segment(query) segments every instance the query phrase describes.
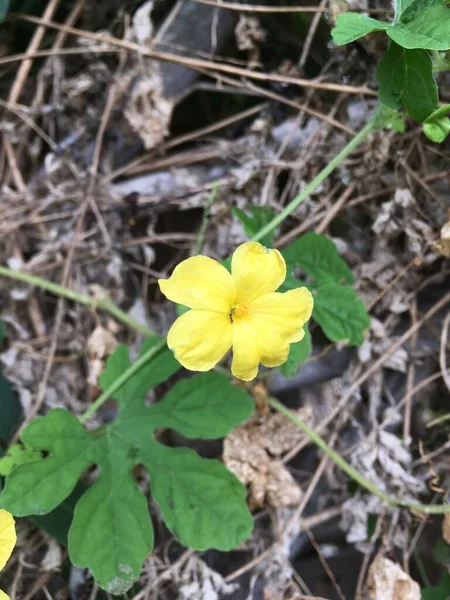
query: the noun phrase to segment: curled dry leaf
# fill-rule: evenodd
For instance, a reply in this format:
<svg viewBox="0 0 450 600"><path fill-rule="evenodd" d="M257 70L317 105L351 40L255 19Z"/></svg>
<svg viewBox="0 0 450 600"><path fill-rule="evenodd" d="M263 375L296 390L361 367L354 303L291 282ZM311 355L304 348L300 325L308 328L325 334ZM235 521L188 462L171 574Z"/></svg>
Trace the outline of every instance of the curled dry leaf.
<svg viewBox="0 0 450 600"><path fill-rule="evenodd" d="M162 91L163 86L161 76L155 64L153 72L136 83L130 97L124 114L131 127L141 138L146 149L150 149L158 145L168 133L174 102L164 97Z"/></svg>
<svg viewBox="0 0 450 600"><path fill-rule="evenodd" d="M403 571L399 565L379 554L375 559L372 564L369 571L367 583L368 600L421 600L420 586L407 574Z"/></svg>
<svg viewBox="0 0 450 600"><path fill-rule="evenodd" d="M97 386L99 374L103 371L106 358L112 353L118 344L118 343L113 334L108 330L99 325L93 331L87 342L87 349L89 369L88 383L93 386Z"/></svg>
<svg viewBox="0 0 450 600"><path fill-rule="evenodd" d="M293 448L304 436L293 423L280 414L272 414L267 416L258 416L232 431L224 440L223 460L226 465L244 484L249 485L249 503L253 508L262 506L267 503L275 507L289 506L298 503L301 497L301 491L290 473L279 459L281 455ZM298 416L307 422L312 422L312 410L309 406L297 411Z"/></svg>
<svg viewBox="0 0 450 600"><path fill-rule="evenodd" d="M442 228L440 234L440 239L432 244L433 249L440 254L446 258L450 258L450 219Z"/></svg>

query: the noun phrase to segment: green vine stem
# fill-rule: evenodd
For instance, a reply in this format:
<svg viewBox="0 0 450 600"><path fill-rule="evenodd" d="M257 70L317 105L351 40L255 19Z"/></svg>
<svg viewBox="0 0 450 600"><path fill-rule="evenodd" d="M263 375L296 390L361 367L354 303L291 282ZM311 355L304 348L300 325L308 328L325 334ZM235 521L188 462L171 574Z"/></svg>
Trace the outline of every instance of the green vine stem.
<svg viewBox="0 0 450 600"><path fill-rule="evenodd" d="M131 317L114 304L108 296L99 299L73 291L63 286L45 279L20 271L11 269L0 265L0 275L14 280L23 282L40 288L83 305L89 306L90 308L102 310L115 317L118 321L144 335L148 336L153 334L154 332Z"/></svg>
<svg viewBox="0 0 450 600"><path fill-rule="evenodd" d="M371 131L376 128L376 123L375 119L371 119L348 143L316 176L284 209L251 238L252 241L257 241L263 238L267 234L272 231L288 217L342 162L343 162L348 155L358 147Z"/></svg>
<svg viewBox="0 0 450 600"><path fill-rule="evenodd" d="M362 487L389 505L403 507L413 511L429 514L441 514L450 512L450 505L431 505L410 503L399 500L385 493L359 473L336 452L326 444L322 437L305 424L302 420L274 398L269 398L269 403L272 408L285 416L301 429L306 436L352 479ZM11 279L35 286L78 303L88 306L93 309L103 310L124 324L144 335L152 335L152 331L132 318L119 308L107 297L98 299L72 291L65 287L36 276L19 271L0 266L0 275ZM257 241L273 230L297 208L366 137L376 127L375 120L371 120L328 164L277 216L253 236L252 240ZM166 340L162 339L159 343L152 347L135 362L101 394L81 417L80 421L84 423L111 397L132 377L166 345Z"/></svg>
<svg viewBox="0 0 450 600"><path fill-rule="evenodd" d="M83 423L84 423L103 405L105 401L114 396L115 393L120 389L148 362L160 351L165 347L167 339L163 338L157 343L141 356L109 386L106 389L78 419Z"/></svg>
<svg viewBox="0 0 450 600"><path fill-rule="evenodd" d="M441 514L450 512L450 504L446 505L432 505L411 503L402 501L387 494L378 488L370 481L359 473L344 460L341 455L328 446L321 436L315 432L303 421L295 414L274 398L269 398L268 402L271 407L289 419L320 449L342 470L357 483L362 487L391 506L397 506L406 508L410 510L428 514Z"/></svg>

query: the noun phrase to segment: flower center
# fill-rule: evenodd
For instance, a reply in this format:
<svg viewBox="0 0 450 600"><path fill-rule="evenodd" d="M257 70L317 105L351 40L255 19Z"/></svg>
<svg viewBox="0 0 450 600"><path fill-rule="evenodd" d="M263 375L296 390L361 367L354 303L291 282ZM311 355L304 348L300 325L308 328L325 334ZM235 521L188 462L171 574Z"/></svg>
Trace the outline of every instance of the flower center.
<svg viewBox="0 0 450 600"><path fill-rule="evenodd" d="M240 318L248 314L248 305L245 303L237 303L231 308L230 313L230 320L233 324L234 319L236 318Z"/></svg>

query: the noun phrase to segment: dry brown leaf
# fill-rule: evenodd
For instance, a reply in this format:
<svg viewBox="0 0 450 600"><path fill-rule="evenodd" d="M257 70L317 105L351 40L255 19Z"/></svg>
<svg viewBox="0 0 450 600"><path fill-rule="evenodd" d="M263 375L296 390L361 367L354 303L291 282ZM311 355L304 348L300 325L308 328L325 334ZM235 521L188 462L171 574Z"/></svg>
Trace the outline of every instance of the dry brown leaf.
<svg viewBox="0 0 450 600"><path fill-rule="evenodd" d="M97 326L92 333L87 342L87 350L89 369L88 383L94 387L98 384L98 378L101 372L103 371L105 359L114 351L118 344L117 340L111 332L101 326Z"/></svg>
<svg viewBox="0 0 450 600"><path fill-rule="evenodd" d="M450 513L445 513L444 516L442 523L442 536L444 540L447 544L450 544Z"/></svg>
<svg viewBox="0 0 450 600"><path fill-rule="evenodd" d="M442 227L440 235L440 239L432 244L433 249L440 254L446 258L450 258L450 220Z"/></svg>
<svg viewBox="0 0 450 600"><path fill-rule="evenodd" d="M162 90L163 86L161 77L155 65L154 71L147 76L136 83L130 97L126 108L124 114L131 127L141 138L146 149L150 149L158 145L169 132L169 128L174 102L164 97Z"/></svg>
<svg viewBox="0 0 450 600"><path fill-rule="evenodd" d="M304 436L293 423L280 414L272 414L267 416L256 416L248 422L232 431L224 440L223 459L226 465L238 478L243 483L249 486L249 502L252 507L260 507L267 503L275 507L290 506L299 502L301 497L301 490L290 473L279 459L281 455L293 448ZM309 406L296 412L302 419L308 422L312 422L312 410Z"/></svg>
<svg viewBox="0 0 450 600"><path fill-rule="evenodd" d="M370 567L367 582L368 600L421 600L420 586L407 574L403 571L399 565L379 553Z"/></svg>

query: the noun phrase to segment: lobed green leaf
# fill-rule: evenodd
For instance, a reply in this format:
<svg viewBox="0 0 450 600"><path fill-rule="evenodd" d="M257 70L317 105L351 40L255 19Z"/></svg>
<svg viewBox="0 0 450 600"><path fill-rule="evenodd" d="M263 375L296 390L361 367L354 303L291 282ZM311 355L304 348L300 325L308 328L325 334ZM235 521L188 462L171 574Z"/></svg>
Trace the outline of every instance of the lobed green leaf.
<svg viewBox="0 0 450 600"><path fill-rule="evenodd" d="M223 375L213 373L203 374L178 382L162 402L148 406L144 402L148 388L161 382L179 368L170 353L164 348L115 394L120 407L116 419L110 424L88 432L73 414L63 409L55 409L47 415L32 422L23 432L23 442L31 449L49 454L39 461L16 466L7 477L5 489L0 496L0 506L19 516L48 513L63 502L73 491L81 474L94 464L99 468L98 478L77 502L69 535L69 554L74 565L90 568L100 585L111 594L124 594L139 576L142 562L153 547L153 531L145 496L136 483L133 472L136 465L144 465L149 472L153 496L160 506L167 525L183 544L202 550L211 547L227 550L240 544L251 532L253 522L245 501L245 487L219 461L200 458L193 450L166 447L155 440L154 431L161 427L170 427L187 436L210 438L224 435L250 415L252 410L252 400L241 388L231 385ZM102 387L110 386L131 364L126 347L120 345L109 359L101 380ZM157 337L146 342L142 351L159 341Z"/></svg>
<svg viewBox="0 0 450 600"><path fill-rule="evenodd" d="M323 283L317 290L314 296L314 308L313 315L325 334L331 341L336 342L344 341L350 344L359 345L363 343L364 339L364 331L370 326L370 320L365 306L358 294L351 288L338 285L334 283Z"/></svg>

